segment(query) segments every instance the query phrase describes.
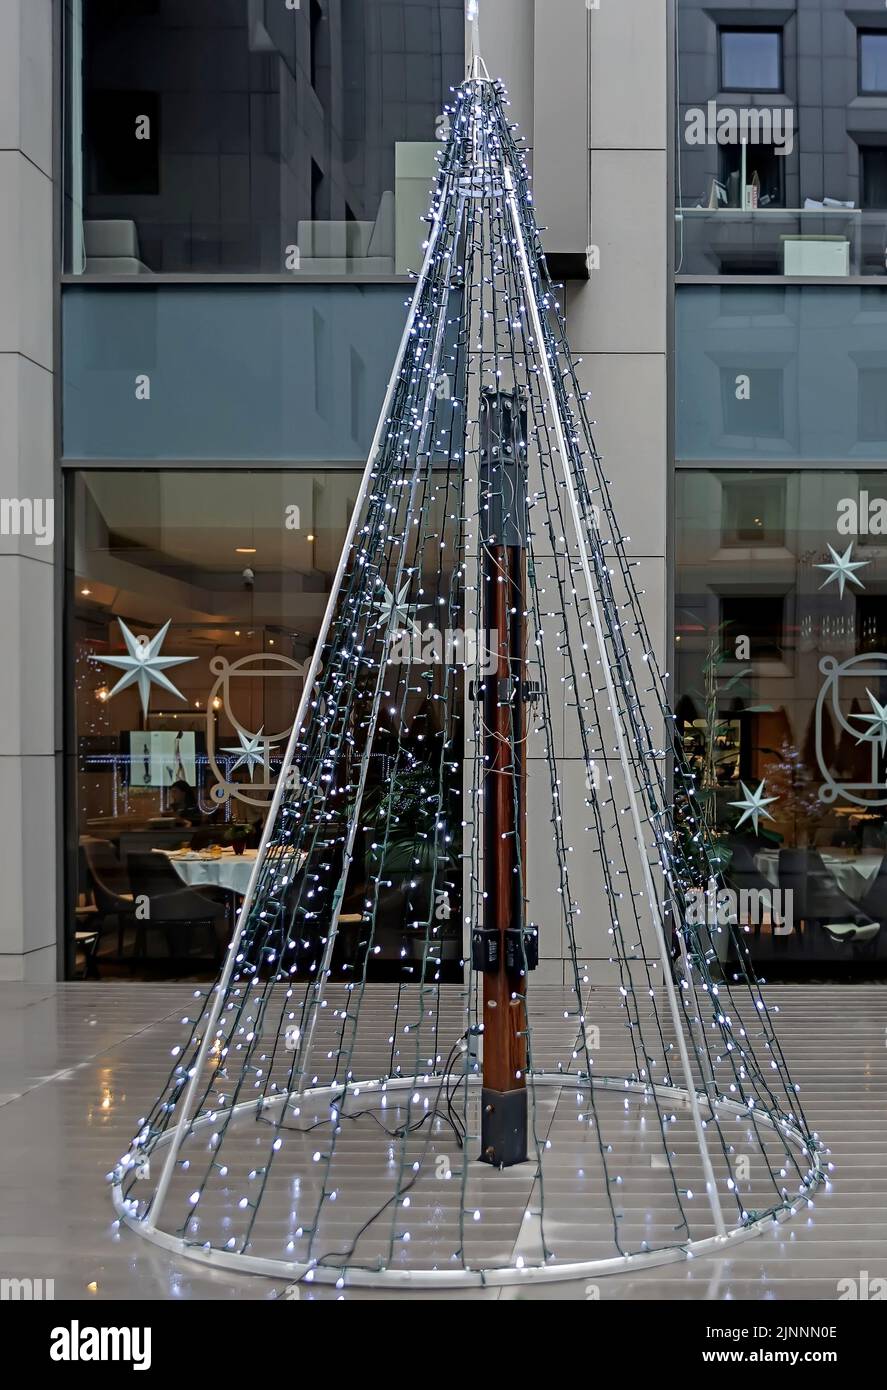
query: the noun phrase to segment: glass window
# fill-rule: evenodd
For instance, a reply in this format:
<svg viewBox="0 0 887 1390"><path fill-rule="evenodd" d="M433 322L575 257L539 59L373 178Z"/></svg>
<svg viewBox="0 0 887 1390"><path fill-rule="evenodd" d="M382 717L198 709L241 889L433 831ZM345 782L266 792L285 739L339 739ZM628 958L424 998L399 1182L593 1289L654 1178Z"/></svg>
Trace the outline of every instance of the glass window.
<svg viewBox="0 0 887 1390"><path fill-rule="evenodd" d="M730 366L721 370L724 436L761 439L783 439L785 434L784 415L784 388L782 369L757 368L738 375Z"/></svg>
<svg viewBox="0 0 887 1390"><path fill-rule="evenodd" d="M859 436L861 440L872 441L882 441L887 438L887 366L859 367Z"/></svg>
<svg viewBox="0 0 887 1390"><path fill-rule="evenodd" d="M887 457L887 422L881 389L886 365L887 294L876 282L866 286L833 285L773 286L736 284L680 286L676 297L676 449L678 460L768 460L880 461Z"/></svg>
<svg viewBox="0 0 887 1390"><path fill-rule="evenodd" d="M861 162L862 206L866 209L887 209L887 145L878 147L862 147L860 151Z"/></svg>
<svg viewBox="0 0 887 1390"><path fill-rule="evenodd" d="M677 41L680 78L676 138L676 268L682 276L838 278L887 276L887 181L878 151L887 145L887 107L880 97L887 94L887 30L875 16L867 22L860 12L861 33L853 27L850 8L837 0L811 0L802 8L786 5L780 12L754 0L677 0ZM846 41L855 46L858 38L858 81L848 77ZM860 106L859 92L877 93Z"/></svg>
<svg viewBox="0 0 887 1390"><path fill-rule="evenodd" d="M887 94L887 31L864 31L859 34L859 89L861 93Z"/></svg>
<svg viewBox="0 0 887 1390"><path fill-rule="evenodd" d="M785 496L786 486L784 477L760 475L725 475L722 484L722 544L740 546L783 545L785 532Z"/></svg>
<svg viewBox="0 0 887 1390"><path fill-rule="evenodd" d="M402 284L152 286L103 288L78 284L65 286L63 297L64 394L64 452L70 458L204 459L365 461L407 316Z"/></svg>
<svg viewBox="0 0 887 1390"><path fill-rule="evenodd" d="M777 152L776 147L770 143L755 140L745 145L745 193L742 187L743 154L740 144L725 145L721 150L721 180L726 190L728 207L743 208L750 210L783 207L785 200L784 191L785 157Z"/></svg>
<svg viewBox="0 0 887 1390"><path fill-rule="evenodd" d="M161 4L154 0L66 0L65 267L74 274L270 273L374 276L401 275L417 267L439 142L447 134L443 110L464 74L464 0L310 0L294 5L278 0Z"/></svg>
<svg viewBox="0 0 887 1390"><path fill-rule="evenodd" d="M720 35L721 89L725 91L782 91L782 31L777 29L732 29L722 28Z"/></svg>
<svg viewBox="0 0 887 1390"><path fill-rule="evenodd" d="M234 924L317 636L361 477L357 471L162 471L110 469L73 474L66 596L73 674L73 746L69 747L69 854L72 882L68 940L81 928L99 928L98 971L101 979L139 977L211 978ZM403 933L403 895L393 890L381 916L370 978L399 979L415 963ZM126 679L129 648L147 640L157 644L156 656L172 660L144 693ZM460 978L459 871L446 886L451 894L443 944L442 978ZM360 832L346 892L346 906L367 892L371 851ZM365 805L383 799L388 755L382 737L370 760ZM392 878L402 869L430 890L433 866L416 868L413 856L395 843L391 851ZM413 724L429 717L416 695ZM343 950L355 951L343 924Z"/></svg>
<svg viewBox="0 0 887 1390"><path fill-rule="evenodd" d="M887 473L839 469L770 472L699 469L677 472L676 689L678 727L734 890L752 957L768 969L853 966L887 959L887 728L881 716L887 697ZM742 892L766 895L756 915L743 915ZM760 815L744 812L763 801Z"/></svg>

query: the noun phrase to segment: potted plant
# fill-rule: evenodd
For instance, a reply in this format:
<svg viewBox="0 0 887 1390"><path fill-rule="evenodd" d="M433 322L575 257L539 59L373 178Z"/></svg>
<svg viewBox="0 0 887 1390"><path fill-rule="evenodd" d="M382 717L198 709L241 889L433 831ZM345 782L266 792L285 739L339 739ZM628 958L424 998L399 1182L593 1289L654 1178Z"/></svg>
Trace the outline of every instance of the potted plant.
<svg viewBox="0 0 887 1390"><path fill-rule="evenodd" d="M225 841L232 846L235 855L243 855L251 829L246 823L233 822L226 828Z"/></svg>

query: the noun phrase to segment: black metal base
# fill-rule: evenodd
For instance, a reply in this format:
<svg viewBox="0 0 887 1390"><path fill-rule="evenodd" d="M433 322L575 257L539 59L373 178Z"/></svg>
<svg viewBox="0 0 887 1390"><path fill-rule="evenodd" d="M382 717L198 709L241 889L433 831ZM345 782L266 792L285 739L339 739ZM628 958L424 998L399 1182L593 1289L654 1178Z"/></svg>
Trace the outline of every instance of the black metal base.
<svg viewBox="0 0 887 1390"><path fill-rule="evenodd" d="M572 280L588 281L591 277L587 251L577 252L557 252L547 251L546 258L549 272L553 281Z"/></svg>
<svg viewBox="0 0 887 1390"><path fill-rule="evenodd" d="M481 1144L480 1160L497 1167L508 1167L527 1161L527 1089L520 1089L504 1093L482 1088Z"/></svg>

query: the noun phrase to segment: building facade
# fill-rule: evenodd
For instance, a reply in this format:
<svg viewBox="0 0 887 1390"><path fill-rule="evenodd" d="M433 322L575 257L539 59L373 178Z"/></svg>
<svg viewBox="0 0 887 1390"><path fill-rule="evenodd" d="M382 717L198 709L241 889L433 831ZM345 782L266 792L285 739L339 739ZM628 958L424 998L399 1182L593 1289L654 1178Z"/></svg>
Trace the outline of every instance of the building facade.
<svg viewBox="0 0 887 1390"><path fill-rule="evenodd" d="M678 724L737 888L791 891L793 922L764 921L753 927L755 954L768 971L883 969L884 753L877 713L885 697L884 467L887 445L884 277L887 273L887 68L887 18L876 1L802 0L782 6L678 0L676 51L675 552L675 695ZM768 817L737 819L762 786Z"/></svg>
<svg viewBox="0 0 887 1390"><path fill-rule="evenodd" d="M3 473L8 662L1 687L7 914L0 926L0 978L206 977L225 934L231 884L168 868L155 849L256 834L323 608L402 326L450 91L465 72L463 0L12 0L3 13L0 125L0 379L7 436ZM797 927L765 915L754 927L759 958L801 969L879 966L883 755L876 709L887 701L878 536L887 442L887 239L887 23L874 0L801 0L784 6L671 0L481 0L481 44L490 72L502 75L528 148L549 260L564 284L568 331L593 399L598 438L660 652L671 653L678 733L694 762L736 886L798 890ZM131 641L159 638L173 689L116 688ZM539 979L560 983L567 951L544 934ZM589 919L582 956L606 970L607 929ZM770 818L740 825L743 800L763 782ZM139 905L186 889L168 916L140 917ZM454 921L447 978L457 978L462 944ZM577 757L564 776L583 796L586 769ZM383 957L397 960L400 939L393 919Z"/></svg>

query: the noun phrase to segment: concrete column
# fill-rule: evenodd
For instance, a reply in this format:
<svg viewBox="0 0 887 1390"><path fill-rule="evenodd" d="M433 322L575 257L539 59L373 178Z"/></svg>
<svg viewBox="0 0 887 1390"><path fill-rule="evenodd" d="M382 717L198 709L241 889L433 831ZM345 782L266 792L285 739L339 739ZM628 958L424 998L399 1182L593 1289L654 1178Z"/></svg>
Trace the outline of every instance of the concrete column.
<svg viewBox="0 0 887 1390"><path fill-rule="evenodd" d="M52 177L53 43L52 0L2 0L0 7L0 445L0 710L0 980L56 978L56 875L54 669L54 523L60 521L47 506L54 496L53 401L53 188Z"/></svg>
<svg viewBox="0 0 887 1390"><path fill-rule="evenodd" d="M548 263L554 278L585 277L589 218L589 21L593 11L580 0L535 0L534 59L534 109L533 160L534 200L540 225L546 229L543 235ZM603 1L615 8L615 0Z"/></svg>
<svg viewBox="0 0 887 1390"><path fill-rule="evenodd" d="M590 113L589 157L591 201L589 240L592 270L589 282L570 281L566 294L568 332L574 353L583 357L582 377L592 393L591 409L596 439L623 532L631 537L629 552L641 562L636 573L653 641L664 667L668 669L669 595L667 536L669 517L668 307L671 278L668 229L672 212L669 205L668 7L664 0L602 0L589 7ZM605 959L611 952L600 914L583 914L584 957L592 962ZM572 176L567 166L557 176L566 181Z"/></svg>
<svg viewBox="0 0 887 1390"><path fill-rule="evenodd" d="M671 278L669 258L669 187L668 2L662 0L480 0L480 46L491 73L507 82L516 119L530 147L535 200L550 266L566 283L567 326L572 349L583 358L582 377L593 393L592 416L619 517L642 567L636 572L653 641L666 667L669 626L669 586L666 542L669 504L668 313ZM580 958L591 966L596 981L616 977L607 962L613 948L602 911L603 887L593 859L577 856L571 866L571 891L586 908L578 922ZM570 824L584 824L585 770L577 736L565 725L555 734ZM557 893L549 836L530 836L529 877L543 902ZM547 923L535 983L563 983L569 947ZM530 797L545 802L548 774L542 759L530 759Z"/></svg>

